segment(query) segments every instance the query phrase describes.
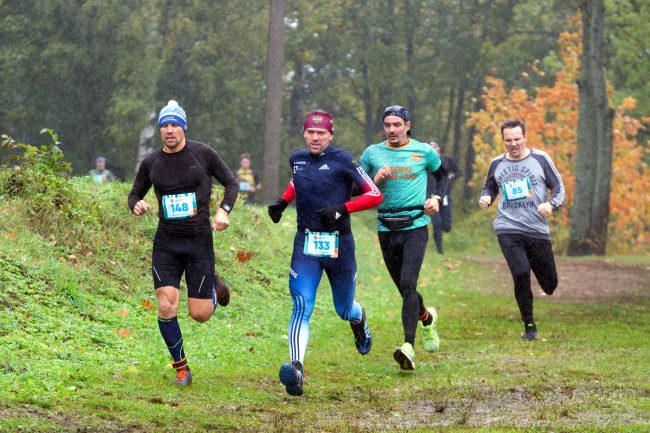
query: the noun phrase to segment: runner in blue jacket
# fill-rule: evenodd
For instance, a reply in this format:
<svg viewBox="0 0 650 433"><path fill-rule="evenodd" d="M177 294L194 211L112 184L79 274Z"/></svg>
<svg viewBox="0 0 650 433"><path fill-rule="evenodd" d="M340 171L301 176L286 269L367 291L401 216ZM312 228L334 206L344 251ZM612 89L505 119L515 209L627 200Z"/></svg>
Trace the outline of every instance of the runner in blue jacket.
<svg viewBox="0 0 650 433"><path fill-rule="evenodd" d="M269 216L277 223L288 204L295 198L297 214L297 232L295 236L289 279L290 292L293 300L293 310L288 329L289 349L291 362L282 365L279 373L280 381L285 385L287 393L298 396L303 394L303 364L309 336L309 322L315 303L316 291L324 270L327 274L331 287L335 309L340 318L349 322L352 329L357 350L363 355L369 353L372 343L372 336L366 322L365 312L355 300L356 270L355 245L350 222L350 213L371 208L382 202L382 194L349 152L330 145L334 133L332 116L322 111L315 111L307 114L304 124L304 137L308 149L294 151L289 161L294 176L281 198L268 207ZM354 186L362 193L352 200L351 193Z"/></svg>

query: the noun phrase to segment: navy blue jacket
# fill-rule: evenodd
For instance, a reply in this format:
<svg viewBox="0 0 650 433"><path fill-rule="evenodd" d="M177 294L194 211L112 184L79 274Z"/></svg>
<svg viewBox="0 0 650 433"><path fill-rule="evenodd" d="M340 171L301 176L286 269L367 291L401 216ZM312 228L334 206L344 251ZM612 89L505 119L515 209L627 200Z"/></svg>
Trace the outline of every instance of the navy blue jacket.
<svg viewBox="0 0 650 433"><path fill-rule="evenodd" d="M293 174L292 181L296 196L297 221L299 230L324 231L329 232L338 231L342 234L350 232L350 218L348 213L334 224L324 225L316 211L334 204L342 204L350 201L354 183L364 192L381 197L380 193L376 186L350 153L342 149L329 145L320 155L311 155L306 149L294 151L289 159Z"/></svg>

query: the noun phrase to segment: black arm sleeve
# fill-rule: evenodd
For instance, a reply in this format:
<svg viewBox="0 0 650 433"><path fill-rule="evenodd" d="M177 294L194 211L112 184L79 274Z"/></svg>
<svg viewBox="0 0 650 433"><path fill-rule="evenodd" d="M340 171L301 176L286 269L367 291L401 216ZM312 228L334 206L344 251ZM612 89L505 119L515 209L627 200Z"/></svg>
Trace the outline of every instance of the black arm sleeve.
<svg viewBox="0 0 650 433"><path fill-rule="evenodd" d="M496 170L497 162L496 160L491 163L489 167L488 172L485 183L483 187L480 196L486 196L486 195L491 197L493 203L498 194L498 185L494 176Z"/></svg>
<svg viewBox="0 0 650 433"><path fill-rule="evenodd" d="M447 165L448 172L454 176L454 178L462 177L463 176L463 172L461 171L456 163L453 159L449 158L448 161L448 167Z"/></svg>
<svg viewBox="0 0 650 433"><path fill-rule="evenodd" d="M442 198L447 194L449 186L449 181L448 172L442 163L439 168L434 172L432 174L435 179L436 183L435 195L437 195Z"/></svg>
<svg viewBox="0 0 650 433"><path fill-rule="evenodd" d="M210 148L212 150L209 167L209 172L225 188L224 197L220 205L222 207L226 207L231 210L233 208L237 198L239 190L239 185L235 174L229 169L225 163L214 149Z"/></svg>
<svg viewBox="0 0 650 433"><path fill-rule="evenodd" d="M138 201L142 200L152 186L152 183L148 175L148 170L145 166L145 161L142 161L135 179L131 190L128 196L127 203L132 212L134 208Z"/></svg>

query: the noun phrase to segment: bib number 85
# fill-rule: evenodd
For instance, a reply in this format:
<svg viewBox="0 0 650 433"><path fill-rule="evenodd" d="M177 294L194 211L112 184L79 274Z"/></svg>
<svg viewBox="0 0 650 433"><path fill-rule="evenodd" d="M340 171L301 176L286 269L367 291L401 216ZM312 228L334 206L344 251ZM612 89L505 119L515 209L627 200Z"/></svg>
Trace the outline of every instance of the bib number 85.
<svg viewBox="0 0 650 433"><path fill-rule="evenodd" d="M530 198L531 193L531 189L530 182L528 178L523 178L504 182L502 186L503 190L504 197L506 201L510 201L521 200Z"/></svg>

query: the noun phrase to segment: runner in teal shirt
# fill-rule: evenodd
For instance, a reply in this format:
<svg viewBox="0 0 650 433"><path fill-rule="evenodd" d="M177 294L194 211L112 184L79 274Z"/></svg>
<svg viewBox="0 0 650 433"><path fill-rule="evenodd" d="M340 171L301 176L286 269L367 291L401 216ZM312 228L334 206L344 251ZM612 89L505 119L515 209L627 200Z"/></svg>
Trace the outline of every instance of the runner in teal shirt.
<svg viewBox="0 0 650 433"><path fill-rule="evenodd" d="M383 114L383 123L387 141L369 146L361 156L360 165L372 178L381 191L384 199L378 209L378 235L383 257L389 272L403 299L402 312L402 323L404 331L404 343L395 350L393 357L403 370L413 370L415 366L414 344L418 322L422 321L422 343L426 351L433 352L439 348L439 339L436 329L437 312L433 307L426 308L421 294L417 290L417 281L428 241L428 231L429 215L437 213L448 187L448 175L440 160L439 155L429 145L410 138L411 119L406 108L397 105L387 107ZM432 173L437 180L436 194L431 197L426 197L427 172Z"/></svg>
<svg viewBox="0 0 650 433"><path fill-rule="evenodd" d="M404 145L398 147L391 144L387 141L369 146L363 153L360 160L360 165L372 176L376 175L384 166L390 167L391 175L382 183L381 190L385 198L379 207L380 213L388 213L392 216L408 215L414 218L413 224L405 229L413 229L427 225L430 221L429 217L421 210L412 210L393 212L380 212L392 209L400 209L418 206L422 208L426 200L432 197L426 197L427 172L435 173L441 166L441 159L432 147L411 138L407 138L408 142ZM391 231L388 227L378 220L378 231L382 232Z"/></svg>

